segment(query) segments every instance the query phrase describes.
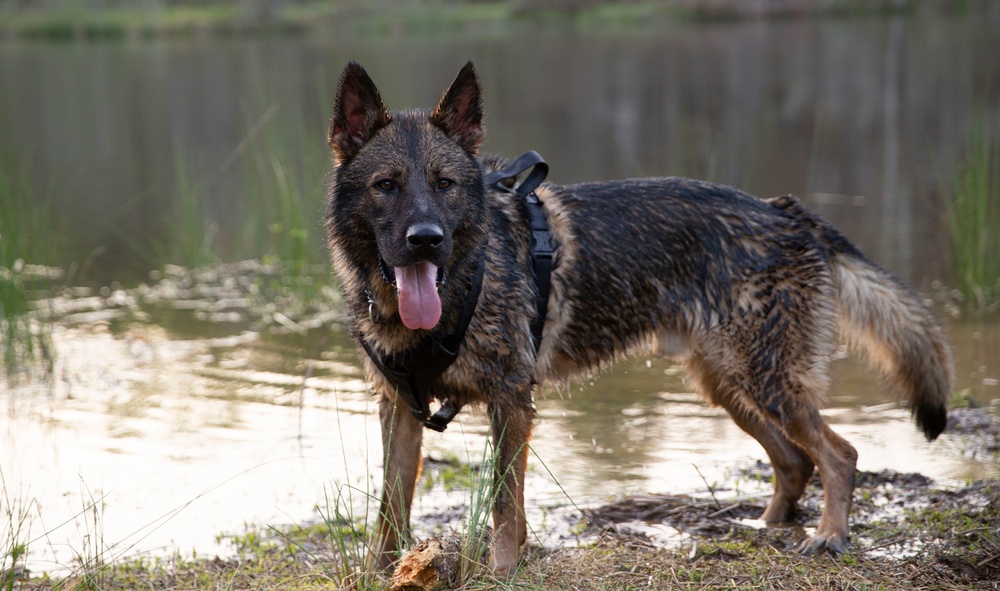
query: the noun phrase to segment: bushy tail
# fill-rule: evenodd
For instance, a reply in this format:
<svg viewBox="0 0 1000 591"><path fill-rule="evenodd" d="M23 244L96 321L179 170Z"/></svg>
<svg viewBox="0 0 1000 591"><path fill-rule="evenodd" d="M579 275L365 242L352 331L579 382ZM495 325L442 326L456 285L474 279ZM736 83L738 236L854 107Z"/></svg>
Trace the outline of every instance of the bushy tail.
<svg viewBox="0 0 1000 591"><path fill-rule="evenodd" d="M837 254L834 258L835 281L839 288L840 333L853 348L867 351L869 360L903 396L911 408L917 424L929 440L933 440L945 429L947 422L946 406L952 390L954 372L951 348L935 318L916 294L874 263L848 254Z"/></svg>
<svg viewBox="0 0 1000 591"><path fill-rule="evenodd" d="M787 211L795 210L799 217L812 226L816 235L830 251L834 283L838 288L839 328L841 335L853 349L866 352L869 361L901 395L905 403L911 408L917 425L929 440L935 439L947 427L947 403L952 392L954 373L951 347L935 317L918 295L887 271L867 258L832 225L801 207L794 198L782 197L771 200L773 204Z"/></svg>

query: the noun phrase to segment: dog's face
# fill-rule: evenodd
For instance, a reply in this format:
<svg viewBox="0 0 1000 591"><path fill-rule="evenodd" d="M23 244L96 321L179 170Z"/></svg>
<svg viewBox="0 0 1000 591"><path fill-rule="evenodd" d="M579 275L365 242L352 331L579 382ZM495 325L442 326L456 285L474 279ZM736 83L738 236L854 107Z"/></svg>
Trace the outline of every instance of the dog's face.
<svg viewBox="0 0 1000 591"><path fill-rule="evenodd" d="M396 286L399 314L405 326L411 329L432 329L442 316L438 289L452 261L456 241L461 241L468 225L482 215L483 184L481 169L476 157L484 136L480 85L472 64L466 64L434 110L388 113L376 87L362 67L353 62L348 65L340 80L328 137L335 165L335 188L330 208L333 242L342 239L341 248L372 250L351 253L361 264Z"/></svg>

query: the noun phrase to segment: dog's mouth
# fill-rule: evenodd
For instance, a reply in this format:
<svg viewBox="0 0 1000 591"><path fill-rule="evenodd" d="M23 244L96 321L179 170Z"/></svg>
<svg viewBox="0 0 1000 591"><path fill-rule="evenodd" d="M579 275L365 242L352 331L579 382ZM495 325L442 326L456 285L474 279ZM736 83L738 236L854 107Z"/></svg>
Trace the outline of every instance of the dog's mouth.
<svg viewBox="0 0 1000 591"><path fill-rule="evenodd" d="M395 286L398 296L399 315L404 325L411 330L435 328L440 319L442 309L437 287L444 283L444 269L428 261L420 261L407 266L393 267L380 258L381 272L385 281Z"/></svg>

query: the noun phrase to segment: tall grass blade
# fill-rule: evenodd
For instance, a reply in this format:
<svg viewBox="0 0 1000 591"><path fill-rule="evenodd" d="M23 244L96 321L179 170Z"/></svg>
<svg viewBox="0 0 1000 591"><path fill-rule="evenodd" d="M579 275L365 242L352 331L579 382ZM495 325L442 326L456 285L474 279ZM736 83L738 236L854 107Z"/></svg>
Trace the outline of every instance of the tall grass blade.
<svg viewBox="0 0 1000 591"><path fill-rule="evenodd" d="M952 254L955 277L963 294L981 310L995 305L1000 297L1000 146L985 117L970 136L966 150L955 177L955 195L947 212L952 240Z"/></svg>
<svg viewBox="0 0 1000 591"><path fill-rule="evenodd" d="M28 271L32 265L50 264L56 257L59 244L54 203L50 195L37 195L29 180L29 167L26 159L12 167L5 153L0 152L0 341L3 351L5 375L16 380L20 373L37 365L38 360L52 359L48 328L31 319L27 284L33 279Z"/></svg>

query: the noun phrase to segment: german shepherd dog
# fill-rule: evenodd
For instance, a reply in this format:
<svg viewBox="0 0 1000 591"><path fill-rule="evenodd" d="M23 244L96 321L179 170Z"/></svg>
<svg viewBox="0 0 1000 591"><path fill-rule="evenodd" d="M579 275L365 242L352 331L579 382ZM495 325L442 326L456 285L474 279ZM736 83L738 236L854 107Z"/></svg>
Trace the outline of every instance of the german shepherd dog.
<svg viewBox="0 0 1000 591"><path fill-rule="evenodd" d="M367 72L352 61L341 76L327 137L335 166L328 177L328 243L366 375L378 399L384 449L384 483L371 562L389 568L410 533L408 515L421 465L421 445L426 414L403 398L384 361L464 331L452 363L432 378L428 396L456 410L467 404L486 404L495 452L491 563L497 570L514 570L527 531L523 509L526 450L535 413L531 396L535 385L602 369L615 360L641 349L683 361L690 381L711 404L723 407L737 424L764 447L774 469L776 488L761 518L772 524L790 520L816 467L824 489L824 509L814 535L799 546L803 552L845 552L857 454L853 447L829 428L817 410L829 388L828 367L838 336L866 355L912 411L916 423L931 441L945 429L953 375L951 348L938 323L916 294L863 254L834 227L789 196L761 199L727 186L683 178L655 178L566 185L541 184L535 192L544 209L555 251L541 343L534 343L530 326L536 314L529 213L523 197L484 183L484 176L507 165L503 159L478 156L485 134L480 82L471 62L464 67L433 110L389 112Z"/></svg>

